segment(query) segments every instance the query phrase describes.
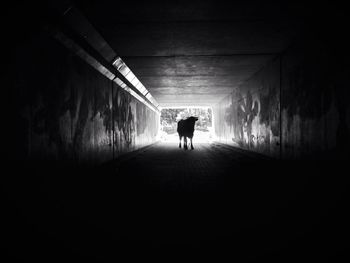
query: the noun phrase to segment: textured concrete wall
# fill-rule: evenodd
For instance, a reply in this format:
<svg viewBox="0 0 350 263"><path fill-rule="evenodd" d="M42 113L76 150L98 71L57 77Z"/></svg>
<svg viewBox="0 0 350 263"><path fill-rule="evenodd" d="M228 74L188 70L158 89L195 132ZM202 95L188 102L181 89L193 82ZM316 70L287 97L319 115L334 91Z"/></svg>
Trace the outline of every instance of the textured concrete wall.
<svg viewBox="0 0 350 263"><path fill-rule="evenodd" d="M340 156L345 156L347 150L349 146L350 107L348 102L349 94L348 84L349 82L349 74L341 64L339 59L332 54L332 50L322 43L310 40L305 40L290 48L282 58L282 147L283 157L287 159L292 159L304 157L319 157L336 158Z"/></svg>
<svg viewBox="0 0 350 263"><path fill-rule="evenodd" d="M231 95L227 97L219 104L214 107L215 127L216 134L219 141L271 156L278 157L281 150L281 157L285 159L316 158L343 158L349 155L350 139L349 129L350 125L350 105L347 101L350 97L348 85L349 81L350 71L333 52L330 47L312 39L305 38L300 40L280 56L268 64L251 78L233 91Z"/></svg>
<svg viewBox="0 0 350 263"><path fill-rule="evenodd" d="M16 154L15 158L47 160L64 160L68 162L89 163L98 163L109 160L122 154L146 145L155 142L158 129L158 115L90 66L69 51L59 43L43 34L39 33L37 35L28 39L16 48L16 53L11 65L12 82L10 86L15 113L11 121L16 126L15 131L12 135L15 142L13 146Z"/></svg>
<svg viewBox="0 0 350 263"><path fill-rule="evenodd" d="M273 156L278 156L280 147L279 145L280 137L279 120L280 116L279 113L279 85L280 81L279 74L279 59L273 61L262 70L255 74L247 81L234 90L231 95L226 98L219 104L213 108L215 119L215 131L218 140L225 143L232 144L250 150Z"/></svg>

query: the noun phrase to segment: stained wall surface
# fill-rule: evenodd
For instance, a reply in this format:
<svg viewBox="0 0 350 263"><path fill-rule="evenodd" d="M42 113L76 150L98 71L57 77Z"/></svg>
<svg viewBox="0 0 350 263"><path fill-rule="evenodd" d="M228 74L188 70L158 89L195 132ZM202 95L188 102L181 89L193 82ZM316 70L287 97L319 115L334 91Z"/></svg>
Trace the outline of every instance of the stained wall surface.
<svg viewBox="0 0 350 263"><path fill-rule="evenodd" d="M62 161L94 164L109 160L125 153L154 142L158 131L159 115L137 100L113 82L98 72L53 39L41 32L38 33L18 46L10 69L12 82L10 88L13 105L16 109L16 113L11 122L16 126L12 135L15 139L13 147L16 159L58 160Z"/></svg>
<svg viewBox="0 0 350 263"><path fill-rule="evenodd" d="M214 107L215 126L216 136L219 141L274 157L281 157L285 159L318 158L340 158L348 156L349 146L350 108L348 101L349 91L347 87L349 72L343 64L339 63L340 59L334 54L329 46L313 40L305 38L296 42L285 52L278 56L243 84L233 90L231 94Z"/></svg>
<svg viewBox="0 0 350 263"><path fill-rule="evenodd" d="M279 59L272 61L264 68L253 76L247 81L234 90L231 94L213 108L215 119L215 129L217 138L219 141L241 147L245 149L262 153L271 156L278 156L280 147L279 111L280 99L280 93L279 84L280 82Z"/></svg>
<svg viewBox="0 0 350 263"><path fill-rule="evenodd" d="M306 39L297 44L282 56L282 79L281 83L282 93L282 110L281 114L282 120L282 149L283 157L287 159L293 159L302 157L321 158L331 158L346 157L349 146L350 108L347 98L349 98L349 90L347 87L349 72L347 72L339 57L334 52L335 49L316 41Z"/></svg>

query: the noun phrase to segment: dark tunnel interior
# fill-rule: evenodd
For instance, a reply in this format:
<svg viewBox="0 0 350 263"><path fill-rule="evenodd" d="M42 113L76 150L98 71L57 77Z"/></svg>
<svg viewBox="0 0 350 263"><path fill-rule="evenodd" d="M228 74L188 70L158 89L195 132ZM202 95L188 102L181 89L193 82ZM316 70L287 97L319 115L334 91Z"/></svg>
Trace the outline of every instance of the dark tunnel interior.
<svg viewBox="0 0 350 263"><path fill-rule="evenodd" d="M350 114L348 12L345 4L333 1L215 1L211 0L165 1L50 0L6 3L2 12L4 81L3 86L2 152L3 234L4 262L59 262L68 261L115 262L119 260L214 261L260 262L264 260L282 262L306 260L313 262L341 262L349 260L348 169L350 142ZM166 129L171 130L173 138L177 138L176 122L184 116L174 110L165 115L173 124L161 118L162 109L201 109L210 113L210 117L197 116L193 139L194 150L180 148L177 140L165 143L162 137ZM210 130L210 141L199 141L200 134Z"/></svg>

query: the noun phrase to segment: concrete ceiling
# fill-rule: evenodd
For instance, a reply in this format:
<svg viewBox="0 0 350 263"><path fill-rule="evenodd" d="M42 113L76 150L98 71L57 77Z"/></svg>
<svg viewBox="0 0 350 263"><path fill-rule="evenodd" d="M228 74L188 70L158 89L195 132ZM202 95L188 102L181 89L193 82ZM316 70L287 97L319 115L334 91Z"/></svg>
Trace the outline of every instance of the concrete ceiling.
<svg viewBox="0 0 350 263"><path fill-rule="evenodd" d="M286 49L298 32L302 23L303 9L296 4L282 5L276 1L236 1L231 3L216 1L182 1L166 2L151 1L137 2L130 1L124 2L99 0L87 3L83 1L75 1L79 9L83 12L116 52L126 63L159 103L163 106L178 106L213 105L229 94L243 82L248 79L279 53Z"/></svg>

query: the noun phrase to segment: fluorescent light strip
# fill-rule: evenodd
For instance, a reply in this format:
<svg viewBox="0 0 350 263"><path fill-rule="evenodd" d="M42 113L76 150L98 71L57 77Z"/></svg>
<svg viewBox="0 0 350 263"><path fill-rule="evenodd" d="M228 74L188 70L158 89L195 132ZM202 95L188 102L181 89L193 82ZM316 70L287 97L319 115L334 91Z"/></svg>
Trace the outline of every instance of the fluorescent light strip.
<svg viewBox="0 0 350 263"><path fill-rule="evenodd" d="M146 100L138 94L133 90L126 85L123 81L118 78L115 78L114 81L115 83L129 93L141 102L145 104L147 106L152 110L158 113L159 113L159 111L158 106L157 106L153 104L153 105ZM156 111L154 108L155 106L157 109Z"/></svg>
<svg viewBox="0 0 350 263"><path fill-rule="evenodd" d="M152 104L147 101L139 95L129 87L121 80L118 78L98 61L93 57L89 55L89 54L73 41L61 32L55 32L54 37L58 40L65 46L69 49L71 50L82 59L102 74L109 79L113 81L119 86L137 99L147 106L152 110L155 112L160 113L156 105L152 103Z"/></svg>
<svg viewBox="0 0 350 263"><path fill-rule="evenodd" d="M120 57L117 57L112 64L134 87L142 94L144 95L151 104L157 108L158 108L159 105L153 97L140 81L138 79L130 69Z"/></svg>

